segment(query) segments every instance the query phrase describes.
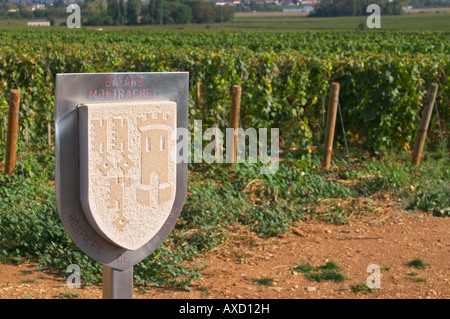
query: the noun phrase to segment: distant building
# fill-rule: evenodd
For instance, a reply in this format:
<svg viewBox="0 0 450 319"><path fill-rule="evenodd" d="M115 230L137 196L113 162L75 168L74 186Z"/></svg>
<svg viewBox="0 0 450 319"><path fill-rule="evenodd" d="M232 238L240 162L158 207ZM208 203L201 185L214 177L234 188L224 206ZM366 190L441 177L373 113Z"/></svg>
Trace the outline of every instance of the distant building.
<svg viewBox="0 0 450 319"><path fill-rule="evenodd" d="M29 6L28 5L28 10L30 11L41 10L45 10L45 4L33 4Z"/></svg>
<svg viewBox="0 0 450 319"><path fill-rule="evenodd" d="M280 5L282 2L282 0L243 0L242 3L247 4L247 5L254 1L257 4L265 4Z"/></svg>
<svg viewBox="0 0 450 319"><path fill-rule="evenodd" d="M27 22L27 26L47 26L49 27L51 25L50 22L51 21L40 21L36 22Z"/></svg>
<svg viewBox="0 0 450 319"><path fill-rule="evenodd" d="M223 1L217 1L216 4L218 6L222 6L226 5L231 6L235 6L241 4L241 2L236 0L232 1L233 0L225 0Z"/></svg>
<svg viewBox="0 0 450 319"><path fill-rule="evenodd" d="M307 13L312 12L314 11L314 7L310 6L304 6L306 7L295 9L283 9L283 12L292 12Z"/></svg>

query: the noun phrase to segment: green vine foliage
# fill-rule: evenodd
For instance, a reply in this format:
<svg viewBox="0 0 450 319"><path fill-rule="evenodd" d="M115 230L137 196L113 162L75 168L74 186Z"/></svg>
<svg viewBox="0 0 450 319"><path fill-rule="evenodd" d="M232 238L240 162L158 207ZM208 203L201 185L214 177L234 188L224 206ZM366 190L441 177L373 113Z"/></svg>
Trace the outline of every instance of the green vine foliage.
<svg viewBox="0 0 450 319"><path fill-rule="evenodd" d="M285 146L308 150L322 145L330 82L340 82L340 102L349 142L373 153L410 144L415 137L418 124L417 112L423 105L429 85L434 81L440 85L437 98L441 119L449 119L450 38L448 32L254 32L250 33L240 32L101 32L82 30L34 31L0 31L0 115L4 116L8 106L8 92L17 87L21 92L20 119L20 135L28 127L29 147L20 139L19 161L14 177L0 176L0 258L18 261L24 258L36 261L43 267L63 270L73 262L81 266L86 283L99 282L100 265L92 261L77 248L64 230L55 207L53 150L47 150L47 124L53 124L55 79L57 73L188 71L190 76L190 121L203 119L203 129L217 123L222 130L227 126L231 99L230 86L237 84L242 86L241 121L244 127L278 127ZM135 279L138 284L161 284L187 287L192 280L198 278L204 266L195 261L195 256L212 248L225 238L227 226L239 224L248 225L261 237L285 233L291 222L305 216L304 205L321 198L345 198L363 193L371 193L387 184L402 188L408 175L383 170L378 179L370 180L358 192L338 183L332 183L314 170L320 163L290 153L294 166L287 161L281 162L278 174L261 176L259 164L251 165L243 164L226 170L220 165L200 170L203 178L199 181L194 174L189 176L189 193L182 214L169 238L148 258L135 266ZM411 206L438 209L441 214L448 214L448 203L445 191L435 194L427 188L416 187ZM3 121L0 121L0 158L4 157ZM201 83L201 106L196 105L196 84ZM446 173L435 180L448 180L448 170L437 169ZM336 139L342 143L342 130L336 129ZM347 174L356 174L349 166ZM254 198L261 198L261 202L253 202ZM329 218L341 218L330 213Z"/></svg>
<svg viewBox="0 0 450 319"><path fill-rule="evenodd" d="M61 31L34 31L0 31L0 108L7 108L6 95L11 88L18 88L22 91L21 126L28 126L34 137L46 135L46 123L52 123L54 110L54 82L56 73L83 72L107 72L188 71L190 75L190 119L203 119L206 128L217 122L222 127L226 127L229 114L231 84L242 85L241 112L242 124L247 127L279 127L287 146L306 147L322 142L323 125L318 129L313 125L321 122L326 112L330 82L337 81L341 84L340 100L347 131L361 147L373 153L410 144L415 135L418 122L417 112L423 105L427 89L431 82L439 83L438 103L449 106L449 37L447 32L346 32L262 33L170 32L125 32ZM195 86L201 81L202 107L197 109L195 103ZM449 108L441 107L441 118L448 118ZM300 134L298 127L306 127ZM338 141L343 135L337 134Z"/></svg>

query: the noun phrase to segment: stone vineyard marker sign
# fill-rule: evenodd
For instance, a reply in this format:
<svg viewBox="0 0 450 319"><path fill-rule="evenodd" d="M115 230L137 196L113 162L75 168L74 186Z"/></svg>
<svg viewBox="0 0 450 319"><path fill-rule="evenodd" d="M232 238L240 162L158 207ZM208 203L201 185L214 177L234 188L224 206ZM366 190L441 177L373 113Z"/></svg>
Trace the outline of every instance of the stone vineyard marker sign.
<svg viewBox="0 0 450 319"><path fill-rule="evenodd" d="M169 72L165 73L131 73L57 74L55 101L55 152L56 168L55 181L57 206L63 225L79 248L89 256L103 265L103 298L133 298L133 266L153 252L169 234L181 212L187 189L187 163L177 160L177 146L188 141L179 140L178 129L187 129L188 103L188 72Z"/></svg>

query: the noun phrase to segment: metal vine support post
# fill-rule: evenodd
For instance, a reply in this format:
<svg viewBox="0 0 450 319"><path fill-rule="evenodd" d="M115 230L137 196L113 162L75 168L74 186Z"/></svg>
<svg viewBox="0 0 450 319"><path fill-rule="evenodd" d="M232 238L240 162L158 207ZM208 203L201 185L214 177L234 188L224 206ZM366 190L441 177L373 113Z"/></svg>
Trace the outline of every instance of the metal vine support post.
<svg viewBox="0 0 450 319"><path fill-rule="evenodd" d="M411 163L415 165L419 165L428 130L429 125L437 93L438 87L437 83L433 83L428 90L427 96L422 114L421 120L416 138L414 150L412 155L412 159Z"/></svg>
<svg viewBox="0 0 450 319"><path fill-rule="evenodd" d="M9 108L8 123L7 138L6 153L5 163L4 174L13 175L15 166L17 145L18 129L19 108L20 102L20 91L13 88L10 92Z"/></svg>
<svg viewBox="0 0 450 319"><path fill-rule="evenodd" d="M133 266L127 269L122 271L103 265L102 280L103 278L103 288L102 293L103 299L133 299Z"/></svg>
<svg viewBox="0 0 450 319"><path fill-rule="evenodd" d="M323 152L322 168L323 167L328 170L331 165L331 160L333 148L333 145L335 126L339 94L340 84L334 81L331 85L330 90L329 105L327 117L327 122L325 136Z"/></svg>
<svg viewBox="0 0 450 319"><path fill-rule="evenodd" d="M233 128L234 130L234 139L233 148L234 146L233 155L233 163L235 163L237 158L237 142L238 138L237 134L237 130L239 127L240 106L241 98L241 86L237 85L233 85L231 89L231 108L230 115L229 128Z"/></svg>

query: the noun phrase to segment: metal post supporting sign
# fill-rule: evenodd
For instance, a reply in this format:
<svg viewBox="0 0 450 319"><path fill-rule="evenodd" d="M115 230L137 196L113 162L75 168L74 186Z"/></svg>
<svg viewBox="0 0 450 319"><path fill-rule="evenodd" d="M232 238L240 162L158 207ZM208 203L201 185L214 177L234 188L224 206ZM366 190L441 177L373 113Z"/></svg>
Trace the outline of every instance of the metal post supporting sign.
<svg viewBox="0 0 450 319"><path fill-rule="evenodd" d="M151 254L170 233L182 209L187 189L187 162L180 160L179 148L187 151L187 140L180 132L186 132L188 127L188 72L170 72L164 73L139 73L57 74L55 100L55 153L56 169L55 180L57 208L63 224L72 239L83 252L103 265L103 298L133 298L133 266Z"/></svg>

